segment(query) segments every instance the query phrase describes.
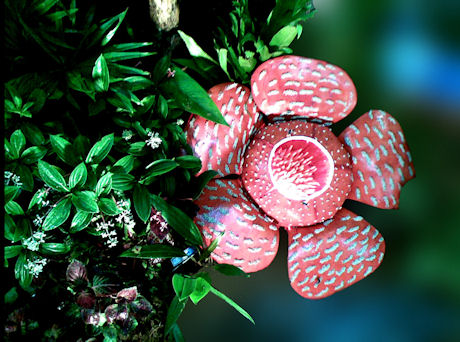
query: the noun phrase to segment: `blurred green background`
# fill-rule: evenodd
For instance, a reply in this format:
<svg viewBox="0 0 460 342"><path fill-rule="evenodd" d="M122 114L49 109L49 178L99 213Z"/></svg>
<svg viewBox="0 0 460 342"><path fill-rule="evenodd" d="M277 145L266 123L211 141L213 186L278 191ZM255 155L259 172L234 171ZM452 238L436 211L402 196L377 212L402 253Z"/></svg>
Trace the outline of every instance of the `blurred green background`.
<svg viewBox="0 0 460 342"><path fill-rule="evenodd" d="M187 341L391 341L460 341L460 30L460 0L394 0L380 1L358 0L316 0L317 15L304 25L304 33L294 46L294 54L325 60L344 68L355 82L358 94L358 105L352 114L333 128L337 134L369 109L382 109L394 115L402 126L412 152L417 176L404 187L399 210L381 210L347 200L344 206L361 215L384 235L388 251L380 268L366 279L343 291L323 300L313 301L302 298L290 288L286 267L287 239L283 230L278 255L271 266L247 279L215 275L214 280L219 289L234 299L252 315L256 322L255 327L218 298L210 295L196 306L189 302L179 322Z"/></svg>

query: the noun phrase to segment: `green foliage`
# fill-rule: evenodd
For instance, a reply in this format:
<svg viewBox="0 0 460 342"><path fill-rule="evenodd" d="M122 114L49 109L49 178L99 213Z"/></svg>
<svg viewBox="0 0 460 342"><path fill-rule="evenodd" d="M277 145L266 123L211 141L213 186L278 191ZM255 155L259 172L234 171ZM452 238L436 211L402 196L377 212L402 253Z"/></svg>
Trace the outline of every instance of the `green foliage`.
<svg viewBox="0 0 460 342"><path fill-rule="evenodd" d="M233 9L224 21L227 25L217 28L218 32L215 36L214 51L217 57L213 57L202 49L194 38L179 30L178 32L193 59L176 59L176 62L192 69L208 80L214 81L219 72L223 72L229 80L244 83L249 83L252 72L259 63L280 55L292 53L290 46L294 39L299 38L302 32L301 23L313 16L315 11L312 0L278 0L267 18L261 18L255 13L249 13L250 0L241 1L233 1Z"/></svg>

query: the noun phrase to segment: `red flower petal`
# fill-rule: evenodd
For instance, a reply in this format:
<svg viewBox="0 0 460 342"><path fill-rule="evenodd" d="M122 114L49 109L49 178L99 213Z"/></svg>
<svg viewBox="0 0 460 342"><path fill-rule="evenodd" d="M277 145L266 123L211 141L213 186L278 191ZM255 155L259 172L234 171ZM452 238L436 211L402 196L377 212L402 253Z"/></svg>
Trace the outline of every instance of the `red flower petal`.
<svg viewBox="0 0 460 342"><path fill-rule="evenodd" d="M283 226L305 226L321 222L332 217L341 207L351 189L352 175L349 155L342 144L329 128L301 120L292 120L285 122L277 122L264 127L254 136L246 153L242 176L244 186L256 203L269 215L274 218ZM291 136L302 136L314 138L328 151L334 161L334 173L328 189L322 194L307 201L301 200L289 199L276 189L269 172L269 156L274 146L283 139Z"/></svg>
<svg viewBox="0 0 460 342"><path fill-rule="evenodd" d="M212 258L218 262L230 264L240 267L244 272L255 272L265 268L272 262L278 249L279 235L278 229L272 220L259 211L256 205L251 202L242 189L240 180L221 180L217 179L208 183L199 199L195 203L201 208L196 217L195 222L202 232L206 246L210 244L213 239L220 238L220 242L212 254Z"/></svg>
<svg viewBox="0 0 460 342"><path fill-rule="evenodd" d="M408 181L416 176L411 156L400 125L391 115L380 110L372 110L358 118L352 125L345 129L339 137L343 142L352 156L352 163L354 180L349 198L377 207L390 209L398 207L401 187Z"/></svg>
<svg viewBox="0 0 460 342"><path fill-rule="evenodd" d="M281 56L269 60L260 65L253 74L251 80L252 94L258 107L267 115L293 115L319 119L330 122L336 122L347 116L355 107L357 98L354 84L345 71L338 67L323 61L295 56Z"/></svg>
<svg viewBox="0 0 460 342"><path fill-rule="evenodd" d="M288 258L288 269L291 285L297 293L304 297L312 299L320 299L331 295L351 285L364 278L375 270L380 264L384 256L385 244L381 234L361 217L343 208L332 219L310 227L292 229L288 230L289 247Z"/></svg>
<svg viewBox="0 0 460 342"><path fill-rule="evenodd" d="M214 123L199 116L193 115L186 126L187 137L187 141L191 146L195 155L201 159L202 163L202 168L198 174L211 169L216 170L222 176L232 174L240 174L243 154L248 141L253 129L255 122L258 118L257 108L250 94L249 88L235 83L225 83L212 87L208 92L210 96L216 104L230 127Z"/></svg>

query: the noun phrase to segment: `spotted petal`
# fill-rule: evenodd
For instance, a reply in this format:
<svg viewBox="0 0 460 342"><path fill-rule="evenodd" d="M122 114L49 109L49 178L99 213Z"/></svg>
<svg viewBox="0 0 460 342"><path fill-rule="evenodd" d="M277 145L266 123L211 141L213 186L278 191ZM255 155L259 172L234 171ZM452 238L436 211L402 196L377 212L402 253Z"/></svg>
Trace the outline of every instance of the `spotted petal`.
<svg viewBox="0 0 460 342"><path fill-rule="evenodd" d="M217 179L210 181L196 203L201 208L195 220L203 235L206 246L216 238L220 239L217 247L211 255L216 262L231 264L241 268L244 272L256 272L268 266L274 258L278 248L279 234L277 226L254 205L245 194L241 186L241 181L237 179L221 180Z"/></svg>
<svg viewBox="0 0 460 342"><path fill-rule="evenodd" d="M319 224L309 227L288 230L289 247L288 258L289 279L294 290L302 296L311 299L320 299L331 295L350 286L373 272L380 264L384 256L385 246L384 240L379 232L361 217L343 208L336 214L334 218Z"/></svg>
<svg viewBox="0 0 460 342"><path fill-rule="evenodd" d="M352 161L354 180L349 198L377 207L390 209L398 207L401 187L408 181L415 177L414 168L408 146L399 123L389 114L379 110L372 110L357 119L354 123L344 130L339 137L344 143L352 157Z"/></svg>
<svg viewBox="0 0 460 342"><path fill-rule="evenodd" d="M240 174L243 154L251 133L254 128L254 124L258 117L257 108L247 87L234 83L224 83L211 88L208 93L222 113L229 127L214 123L199 116L193 115L186 126L187 137L187 141L191 146L195 155L201 159L202 163L202 167L199 174L207 170L216 170L222 176L233 174Z"/></svg>
<svg viewBox="0 0 460 342"><path fill-rule="evenodd" d="M252 93L257 106L267 115L295 115L330 122L336 122L347 116L355 107L357 98L355 88L351 79L344 70L329 63L319 60L295 56L281 56L269 60L260 65L253 74L251 79Z"/></svg>

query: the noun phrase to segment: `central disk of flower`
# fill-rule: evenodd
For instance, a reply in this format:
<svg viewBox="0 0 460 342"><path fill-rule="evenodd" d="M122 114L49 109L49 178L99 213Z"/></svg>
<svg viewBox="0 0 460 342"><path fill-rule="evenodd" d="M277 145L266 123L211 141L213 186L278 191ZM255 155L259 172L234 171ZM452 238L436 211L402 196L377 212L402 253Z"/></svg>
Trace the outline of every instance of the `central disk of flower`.
<svg viewBox="0 0 460 342"><path fill-rule="evenodd" d="M285 138L278 142L271 150L268 163L269 169L269 174L274 187L284 196L292 200L299 200L308 201L320 195L326 191L330 184L334 173L334 162L329 152L316 140L312 138L303 136L295 136Z"/></svg>

